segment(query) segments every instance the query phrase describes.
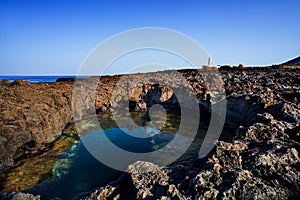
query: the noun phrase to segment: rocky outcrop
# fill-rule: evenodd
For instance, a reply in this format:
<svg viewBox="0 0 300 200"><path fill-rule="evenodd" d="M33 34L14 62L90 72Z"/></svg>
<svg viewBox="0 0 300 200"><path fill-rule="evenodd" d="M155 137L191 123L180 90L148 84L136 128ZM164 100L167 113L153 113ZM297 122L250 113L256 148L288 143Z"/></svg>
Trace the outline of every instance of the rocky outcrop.
<svg viewBox="0 0 300 200"><path fill-rule="evenodd" d="M146 110L154 104L159 103L171 108L176 108L179 98L183 100L184 105L188 107L193 95L197 98L200 108L210 112L210 105L223 100L221 94L226 92L227 102L226 124L238 130L236 137L230 141L219 141L210 155L203 159L193 160L162 169L150 163L139 162L129 167L129 171L117 181L95 191L87 196L88 199L122 198L149 199L192 199L196 198L211 199L258 199L263 198L278 199L299 198L299 123L300 113L299 104L300 100L299 69L276 69L272 70L262 69L244 70L224 70L219 76L215 71L201 72L194 70L186 70L117 76L94 77L76 82L79 89L77 94L73 93L74 82L70 80L60 80L55 83L30 83L18 80L11 83L7 81L0 81L0 171L15 165L19 159L47 149L47 145L54 141L60 134L66 124L78 116L90 115L94 112L103 113L119 110L121 104L129 110ZM72 114L72 101L73 97L85 108L84 112ZM190 88L189 93L179 93L182 87ZM95 83L97 88L93 90Z"/></svg>
<svg viewBox="0 0 300 200"><path fill-rule="evenodd" d="M300 160L299 156L300 144L299 99L299 79L297 70L283 70L265 71L234 71L222 73L226 86L228 100L227 121L228 125L237 128L235 137L228 141L218 141L213 151L203 159L192 160L163 168L159 168L151 163L138 162L129 167L129 171L116 181L89 194L85 194L84 199L300 199Z"/></svg>
<svg viewBox="0 0 300 200"><path fill-rule="evenodd" d="M15 160L23 156L39 152L44 149L59 136L65 125L72 119L71 104L71 84L49 83L32 84L26 81L17 80L11 83L4 81L0 82L0 153L0 171L5 168L16 165Z"/></svg>
<svg viewBox="0 0 300 200"><path fill-rule="evenodd" d="M18 159L46 150L48 145L60 136L62 130L68 122L74 119L79 120L86 115L97 113L104 113L113 111L124 112L129 110L136 111L145 110L157 103L163 103L172 107L177 106L178 102L173 92L185 86L190 87L190 96L195 91L199 98L204 101L208 101L206 85L201 77L196 70L190 70L180 73L176 71L172 71L144 74L82 78L78 80L74 83L73 79L60 79L54 83L30 83L26 81L19 80L12 82L2 80L0 84L0 172L5 169L16 165ZM185 106L189 105L189 96L177 92L185 101ZM183 78L187 78L186 84L182 83ZM73 114L72 106L76 107ZM76 106L74 106L74 98L76 101ZM84 109L76 109L77 106ZM74 88L75 83L76 91Z"/></svg>
<svg viewBox="0 0 300 200"><path fill-rule="evenodd" d="M283 65L295 66L299 66L300 64L300 56L297 57L282 64Z"/></svg>
<svg viewBox="0 0 300 200"><path fill-rule="evenodd" d="M105 199L113 197L116 197L120 199L145 199L151 197L155 198L163 195L164 191L168 186L169 177L166 172L162 170L157 166L151 163L138 161L133 165L129 165L128 173L124 174L113 184L105 187L92 193L87 199ZM152 193L155 192L155 194Z"/></svg>
<svg viewBox="0 0 300 200"><path fill-rule="evenodd" d="M275 120L268 112L258 116L261 122L254 124L248 128L241 128L237 130L237 136L229 142L219 141L210 155L203 159L197 159L163 168L159 168L151 163L142 162L138 162L130 166L128 172L123 175L120 179L102 188L96 190L84 198L82 198L87 200L94 199L300 199L300 159L298 153L300 149L299 124L290 124L287 122Z"/></svg>

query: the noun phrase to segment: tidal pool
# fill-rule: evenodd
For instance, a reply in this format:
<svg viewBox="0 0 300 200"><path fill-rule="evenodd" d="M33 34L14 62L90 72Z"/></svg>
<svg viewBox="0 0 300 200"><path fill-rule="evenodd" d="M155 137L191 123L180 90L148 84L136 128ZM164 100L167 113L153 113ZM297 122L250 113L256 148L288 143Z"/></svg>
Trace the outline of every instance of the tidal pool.
<svg viewBox="0 0 300 200"><path fill-rule="evenodd" d="M112 143L120 148L130 152L141 153L151 152L167 146L174 137L180 123L180 117L174 114L168 114L166 120L160 120L160 116L153 115L151 120L148 119L147 114L143 113L136 113L126 117L131 117L140 127L136 128L124 127L119 127L114 123L115 119L111 116L99 116L99 122L105 130L94 130L94 125L87 120L81 127L86 130L86 134L77 140L70 136L62 138L54 143L53 148L44 154L32 158L28 158L23 164L16 168L9 171L5 182L6 190L28 191L33 194L40 195L45 199L50 199L56 197L63 199L71 199L81 193L106 184L113 180L117 179L123 172L118 171L107 166L94 158L86 148L84 144L88 144L91 148L97 148L98 151L107 152L107 142L100 137L107 137ZM207 128L204 124L200 124L196 138L185 136L181 136L175 148L168 148L170 154L166 155L160 155L154 158L157 165L166 159L172 154L181 151L181 146L186 143L192 143L188 150L176 161L197 157L200 147L202 141L205 136ZM224 135L232 135L232 131L227 130ZM74 130L70 129L68 132L74 134ZM112 156L111 160L119 158ZM60 146L57 144L66 144ZM29 169L32 165L32 170Z"/></svg>

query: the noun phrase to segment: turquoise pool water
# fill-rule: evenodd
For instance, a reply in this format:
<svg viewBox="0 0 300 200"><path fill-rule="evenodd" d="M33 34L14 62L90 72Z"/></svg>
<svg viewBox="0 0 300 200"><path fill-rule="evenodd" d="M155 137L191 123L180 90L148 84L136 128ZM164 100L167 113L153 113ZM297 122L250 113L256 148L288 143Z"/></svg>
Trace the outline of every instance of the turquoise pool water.
<svg viewBox="0 0 300 200"><path fill-rule="evenodd" d="M28 191L34 194L40 194L45 199L57 197L64 199L70 199L81 193L92 189L99 186L104 185L120 176L122 172L110 168L100 162L92 156L83 144L82 140L90 146L104 152L107 151L105 142L101 142L101 137L108 137L110 141L119 147L127 151L139 153L150 152L161 148L167 145L173 138L176 133L175 131L160 132L155 126L145 127L130 130L126 129L114 128L108 129L103 132L95 130L85 135L70 148L61 155L57 160L53 168L53 177L29 189ZM185 158L189 158L197 155L200 147L197 143L193 143L189 151L185 154ZM188 142L194 138L181 137L180 142ZM156 158L159 165L160 160L164 160L166 155L162 155ZM170 149L170 152L180 150L180 144L178 144L178 149ZM136 135L143 135L144 138L138 138L133 136ZM112 159L119 159L116 157L112 157ZM126 134L125 132L130 133L130 135Z"/></svg>

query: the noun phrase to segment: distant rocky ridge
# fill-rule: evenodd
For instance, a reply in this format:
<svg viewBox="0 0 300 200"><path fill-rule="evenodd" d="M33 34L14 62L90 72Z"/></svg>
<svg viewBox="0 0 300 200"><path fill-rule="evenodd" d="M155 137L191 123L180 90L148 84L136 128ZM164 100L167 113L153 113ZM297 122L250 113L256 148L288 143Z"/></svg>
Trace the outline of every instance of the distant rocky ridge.
<svg viewBox="0 0 300 200"><path fill-rule="evenodd" d="M297 57L293 59L283 63L282 65L296 66L300 66L300 56L298 57Z"/></svg>
<svg viewBox="0 0 300 200"><path fill-rule="evenodd" d="M161 169L151 163L139 162L129 167L129 171L118 180L81 197L88 199L193 199L197 198L210 199L226 199L230 198L243 199L291 199L300 197L300 162L298 153L300 149L300 108L300 86L299 69L261 69L243 70L221 70L221 79L215 78L211 86L205 83L205 78L215 76L215 72L200 73L196 70L183 70L179 71L186 79L197 97L201 109L209 111L211 103L218 101L218 90L212 92L211 87L217 88L224 80L227 99L227 108L226 125L236 129L236 137L227 142L220 141L206 158L193 160ZM66 124L72 120L72 95L73 81L65 82L32 84L24 81L16 81L12 83L3 80L0 84L0 152L1 170L15 165L18 158L38 152L58 137ZM174 88L181 87L180 82L172 81L179 73L165 72L93 78L98 85L94 104L97 112L102 113L114 111L114 106L121 102L128 93L129 87L130 104L131 110L144 110L156 103L163 103L173 107L178 105L171 89L157 83L166 83ZM19 193L3 193L1 198L13 199L14 195L22 195ZM92 105L88 96L81 96L82 104ZM112 97L112 91L114 87L118 95ZM121 77L125 80L115 88ZM38 198L28 195L27 199ZM85 83L79 83L85 89Z"/></svg>

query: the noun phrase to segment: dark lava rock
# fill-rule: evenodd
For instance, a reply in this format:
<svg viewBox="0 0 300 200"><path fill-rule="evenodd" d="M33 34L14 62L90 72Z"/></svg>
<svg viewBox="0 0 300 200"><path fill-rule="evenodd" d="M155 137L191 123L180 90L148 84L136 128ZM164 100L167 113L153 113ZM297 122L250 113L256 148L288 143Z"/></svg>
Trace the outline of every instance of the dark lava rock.
<svg viewBox="0 0 300 200"><path fill-rule="evenodd" d="M138 162L129 167L128 173L126 173L117 181L112 184L97 190L84 199L193 199L296 199L300 197L300 162L298 151L295 147L299 148L299 143L285 143L280 134L274 135L274 139L266 140L261 140L268 137L263 134L269 134L267 130L263 129L258 135L256 131L261 124L258 123L247 130L247 134L241 138L232 140L232 142L218 142L212 154L207 157L207 161L199 160L193 160L172 166L163 168L159 168L153 164L142 162ZM250 132L255 132L255 134L250 134Z"/></svg>
<svg viewBox="0 0 300 200"><path fill-rule="evenodd" d="M96 199L100 197L104 199L122 199L126 197L130 199L255 199L300 199L300 164L299 153L300 149L299 126L299 102L285 96L287 92L299 90L298 71L281 70L273 71L255 70L222 72L228 97L227 124L238 129L236 137L228 142L219 141L212 152L204 159L191 160L183 163L155 170L157 174L139 173L134 170L124 174L122 180L106 186L87 196L86 199ZM128 168L135 169L135 165L143 166L141 161ZM167 184L160 184L158 180L166 180ZM151 168L147 162L143 164ZM274 83L274 73L277 77ZM135 174L140 174L136 180ZM156 176L164 178L157 179Z"/></svg>
<svg viewBox="0 0 300 200"><path fill-rule="evenodd" d="M213 150L205 158L186 161L175 165L162 168L150 163L138 162L130 166L127 173L123 174L119 179L106 186L84 195L86 199L300 199L300 161L299 157L300 145L299 121L300 117L299 95L300 87L299 69L253 69L243 68L242 70L234 69L222 70L219 76L216 71L202 72L195 70L186 70L139 74L95 78L76 82L63 82L34 84L19 80L12 83L0 81L0 170L16 165L15 160L25 155L30 155L55 140L60 134L65 125L72 120L79 120L85 116L93 113L93 107L100 113L120 111L120 105L130 105L130 110L144 110L157 103L169 105L171 108L179 104L174 92L183 87L181 76L187 80L187 87L192 87L190 93L179 93L184 101L185 107L190 105L191 96L195 95L201 108L210 113L210 105L223 100L222 93L226 92L227 102L227 108L226 125L236 128L236 137L228 141L217 141ZM84 110L79 109L72 113L72 101L74 97L79 103L79 107L84 106ZM24 195L17 193L3 193L1 197L11 199L11 194ZM72 94L74 83L79 89L78 94ZM98 87L93 91L93 84ZM208 85L207 80L213 80Z"/></svg>
<svg viewBox="0 0 300 200"><path fill-rule="evenodd" d="M60 78L56 79L56 82L75 82L76 79L74 78Z"/></svg>

